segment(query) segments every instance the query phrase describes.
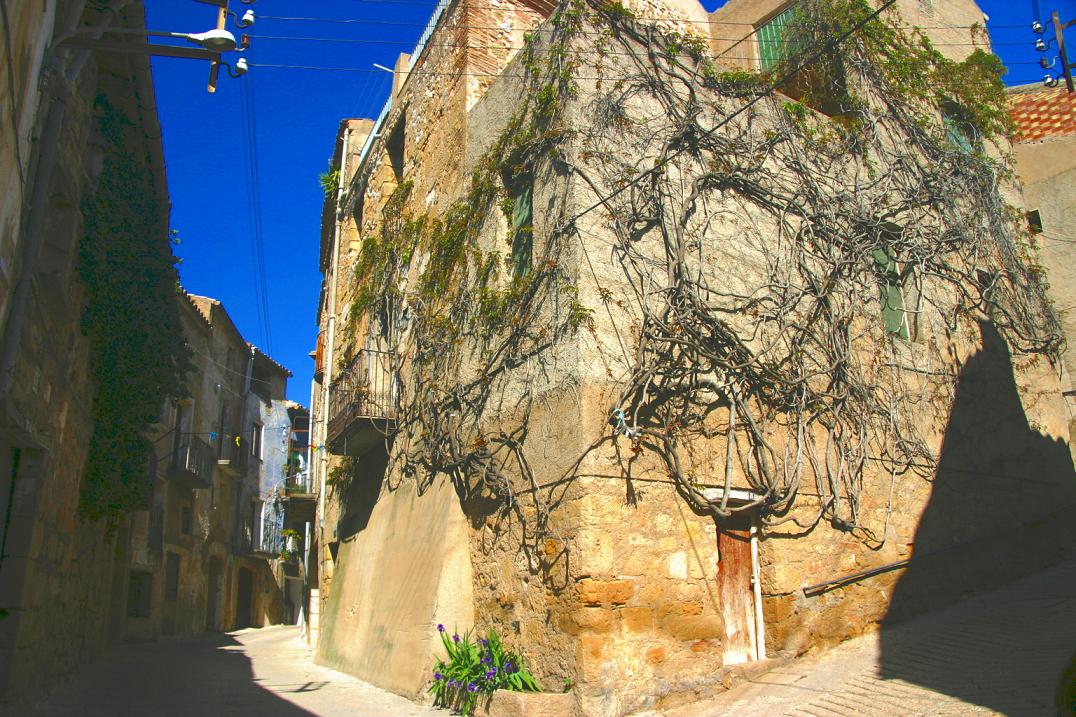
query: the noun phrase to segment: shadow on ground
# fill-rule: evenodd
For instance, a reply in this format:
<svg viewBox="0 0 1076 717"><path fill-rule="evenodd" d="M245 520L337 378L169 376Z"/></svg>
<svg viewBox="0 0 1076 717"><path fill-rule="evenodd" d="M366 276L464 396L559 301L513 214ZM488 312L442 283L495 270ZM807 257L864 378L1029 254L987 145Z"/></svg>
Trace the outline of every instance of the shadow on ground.
<svg viewBox="0 0 1076 717"><path fill-rule="evenodd" d="M992 324L981 324L982 349L967 360L960 374L931 497L915 536L915 556L897 584L881 637L881 678L901 680L1008 714L1030 713L1052 703L1052 691L1062 667L1045 647L1052 641L1072 639L1067 635L1048 634L1055 621L1042 619L1050 609L1063 609L1067 599L1076 594L1076 585L1052 585L1016 613L1025 619L991 620L989 609L974 620L941 624L930 640L910 643L891 628L907 617L945 605L971 593L1002 584L1037 571L1069 554L1076 543L1076 476L1068 444L1045 435L1029 424L1016 386L1008 346ZM1019 684L1030 680L1037 681L1032 691L1039 695L1031 703ZM1060 624L1076 623L1062 618Z"/></svg>
<svg viewBox="0 0 1076 717"><path fill-rule="evenodd" d="M241 643L232 636L219 634L186 640L121 645L108 652L101 660L81 671L75 679L61 686L45 701L4 714L18 714L27 717L145 717L189 717L193 715L211 715L215 717L310 717L314 714L283 699L259 684L253 673L250 659L243 653ZM293 685L277 685L281 692L305 692L318 689L321 684L300 682Z"/></svg>

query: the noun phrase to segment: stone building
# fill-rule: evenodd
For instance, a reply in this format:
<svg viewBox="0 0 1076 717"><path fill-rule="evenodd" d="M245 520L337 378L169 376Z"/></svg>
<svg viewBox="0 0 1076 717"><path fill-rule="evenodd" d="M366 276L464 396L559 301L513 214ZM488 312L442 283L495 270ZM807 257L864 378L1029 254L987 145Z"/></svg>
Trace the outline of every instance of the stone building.
<svg viewBox="0 0 1076 717"><path fill-rule="evenodd" d="M244 339L219 301L186 293L178 299L182 309L184 334L192 353L193 370L187 375L187 396L165 404L155 431L150 436L155 449L149 467L153 487L149 510L133 515L131 534L131 552L124 635L130 639L150 639L281 623L287 619L284 593L286 566L280 560L280 549L267 553L262 539L263 485L283 475L277 455L281 427L278 406L283 406L288 371Z"/></svg>
<svg viewBox="0 0 1076 717"><path fill-rule="evenodd" d="M149 58L135 53L81 50L109 32L110 43L142 43L143 3L133 0L104 3L10 0L4 4L5 61L0 63L0 92L5 113L0 125L0 570L0 713L22 714L21 704L98 657L114 641L191 633L287 620L283 575L296 568L253 542L261 521L263 430L289 410L284 398L288 371L244 341L218 302L179 293L169 230L170 205Z"/></svg>
<svg viewBox="0 0 1076 717"><path fill-rule="evenodd" d="M5 113L0 129L0 557L0 711L96 658L108 643L121 637L127 584L128 522L109 512L109 502L129 504L142 482L127 483L110 495L107 481L92 492L86 465L108 463L94 436L117 427L95 415L105 364L100 361L102 338L125 327L101 323L103 287L87 262L102 248L88 239L118 217L138 217L105 238L125 245L112 259L112 277L121 284L138 272L144 290L137 305L125 304L127 327L143 336L113 349L117 362L134 351L155 346L157 367L173 371L179 318L174 306L175 276L168 236L168 195L149 59L121 53L105 54L66 48L61 42L75 30L92 39L111 26L133 32L145 27L141 2L130 2L113 14L99 3L16 0L5 3L5 59L0 64L0 99ZM152 312L156 335L142 331L144 311ZM118 455L133 455L117 449L114 474L121 474Z"/></svg>
<svg viewBox="0 0 1076 717"><path fill-rule="evenodd" d="M1013 148L1031 225L1040 246L1039 257L1048 278L1050 295L1058 308L1068 346L1065 355L1065 366L1067 374L1066 393L1072 406L1076 387L1071 385L1076 363L1072 349L1076 344L1076 282L1071 271L1076 252L1076 184L1076 95L1071 94L1062 86L1051 88L1036 84L1010 88L1013 119L1016 125L1017 137Z"/></svg>
<svg viewBox="0 0 1076 717"><path fill-rule="evenodd" d="M424 695L439 648L435 625L497 630L523 653L546 690L572 689L579 714L611 716L675 703L722 689L746 663L831 643L1040 565L1068 549L1076 490L1057 360L1060 326L1026 259L1034 250L1012 210L1018 191L999 187L997 158L1006 153L1003 93L975 4L898 2L877 21L862 3L732 1L710 16L692 1L550 4L517 0L493 6L463 2L440 5L414 53L397 61L392 95L378 119L343 121L332 160L341 184L326 200L321 239L322 287L312 413L313 476L319 492L317 657L325 663L415 699ZM925 51L912 27L919 25L938 51Z"/></svg>

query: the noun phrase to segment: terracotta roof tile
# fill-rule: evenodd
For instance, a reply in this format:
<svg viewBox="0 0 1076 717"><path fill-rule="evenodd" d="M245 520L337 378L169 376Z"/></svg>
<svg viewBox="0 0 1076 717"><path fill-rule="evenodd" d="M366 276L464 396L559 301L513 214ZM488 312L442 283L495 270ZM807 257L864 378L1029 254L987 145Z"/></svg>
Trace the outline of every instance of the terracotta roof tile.
<svg viewBox="0 0 1076 717"><path fill-rule="evenodd" d="M1060 136L1076 135L1076 94L1070 94L1063 85L1051 89L1040 84L1013 87L1010 91L1010 111L1017 128L1017 141L1031 141Z"/></svg>

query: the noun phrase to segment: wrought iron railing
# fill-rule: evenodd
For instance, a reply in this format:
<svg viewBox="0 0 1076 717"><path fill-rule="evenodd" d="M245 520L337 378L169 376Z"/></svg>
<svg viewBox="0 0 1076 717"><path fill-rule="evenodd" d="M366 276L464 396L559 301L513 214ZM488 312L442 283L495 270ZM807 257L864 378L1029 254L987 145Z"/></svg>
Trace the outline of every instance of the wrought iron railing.
<svg viewBox="0 0 1076 717"><path fill-rule="evenodd" d="M198 482L208 486L212 484L212 473L216 460L214 449L204 441L193 434L182 436L180 442L172 457L172 471L177 474L186 474Z"/></svg>
<svg viewBox="0 0 1076 717"><path fill-rule="evenodd" d="M289 493L313 493L313 486L308 473L304 472L289 476L285 480L285 490Z"/></svg>
<svg viewBox="0 0 1076 717"><path fill-rule="evenodd" d="M398 379L393 368L394 356L390 351L361 350L333 382L330 391L328 425L328 439L333 440L346 430L355 420L362 418L395 419L398 388Z"/></svg>

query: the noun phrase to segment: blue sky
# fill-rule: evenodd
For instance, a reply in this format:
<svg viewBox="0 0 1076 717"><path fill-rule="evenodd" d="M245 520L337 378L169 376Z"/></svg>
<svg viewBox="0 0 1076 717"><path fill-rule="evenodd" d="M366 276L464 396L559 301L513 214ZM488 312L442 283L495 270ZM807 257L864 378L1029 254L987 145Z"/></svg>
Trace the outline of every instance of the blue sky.
<svg viewBox="0 0 1076 717"><path fill-rule="evenodd" d="M372 65L392 66L398 53L411 51L435 4L425 0L259 0L251 6L232 0L232 9L241 13L250 7L258 14L247 59L255 67L240 81L222 75L216 94L205 92L208 66L200 61L155 57L153 64L173 209L170 223L180 234L181 279L189 291L221 300L244 336L293 371L287 397L308 405L313 363L308 356L316 337L315 319L321 279L318 262L322 193L317 180L332 152L335 134L341 117L376 117L388 94L392 76ZM1042 77L1028 27L1032 19L1031 0L988 0L979 3L990 17L989 27L996 51L1010 67L1009 84L1037 81ZM202 32L215 24L216 8L193 0L146 0L148 29L179 32ZM259 222L266 291L260 291L254 239ZM1076 14L1073 0L1057 0L1064 14ZM259 310L262 295L268 310L268 330L264 327ZM265 65L288 65L306 68L350 68L354 71L270 67ZM707 9L723 5L723 0L707 0ZM258 170L253 182L250 157ZM1043 2L1046 15L1056 7Z"/></svg>

